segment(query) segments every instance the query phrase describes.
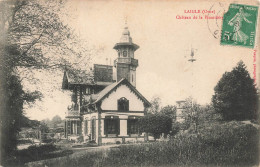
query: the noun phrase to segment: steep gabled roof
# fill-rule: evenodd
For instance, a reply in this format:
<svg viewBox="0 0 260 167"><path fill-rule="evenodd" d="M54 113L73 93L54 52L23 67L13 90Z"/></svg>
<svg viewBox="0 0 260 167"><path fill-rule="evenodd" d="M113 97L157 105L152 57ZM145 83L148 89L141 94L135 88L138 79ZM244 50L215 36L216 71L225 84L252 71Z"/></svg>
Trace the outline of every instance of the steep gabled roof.
<svg viewBox="0 0 260 167"><path fill-rule="evenodd" d="M66 72L66 76L68 80L68 83L73 84L94 84L94 77L89 73L85 71L66 71L65 74Z"/></svg>
<svg viewBox="0 0 260 167"><path fill-rule="evenodd" d="M86 73L87 72L77 71L65 71L63 76L62 89L69 89L73 88L70 86L75 85L93 85L95 84L92 76L91 75Z"/></svg>
<svg viewBox="0 0 260 167"><path fill-rule="evenodd" d="M97 94L97 98L93 103L93 104L97 103L101 101L105 98L111 93L115 90L121 85L124 84L128 86L131 90L134 93L144 102L146 106L150 106L150 102L143 96L141 94L135 87L130 84L132 83L129 83L127 79L123 78L118 82L116 82L108 86L100 92Z"/></svg>
<svg viewBox="0 0 260 167"><path fill-rule="evenodd" d="M113 67L108 65L102 65L94 64L94 70L87 71L77 70L66 70L64 73L62 87L62 89L68 89L73 88L70 86L77 85L95 85L104 87L109 85L113 83Z"/></svg>

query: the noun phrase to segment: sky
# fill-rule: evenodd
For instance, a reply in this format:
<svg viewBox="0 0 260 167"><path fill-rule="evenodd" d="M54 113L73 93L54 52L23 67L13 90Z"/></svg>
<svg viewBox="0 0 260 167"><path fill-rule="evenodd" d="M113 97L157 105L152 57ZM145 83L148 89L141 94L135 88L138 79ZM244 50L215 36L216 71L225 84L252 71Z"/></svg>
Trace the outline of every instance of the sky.
<svg viewBox="0 0 260 167"><path fill-rule="evenodd" d="M229 3L227 2L220 4L215 1L193 1L191 2L185 1L90 1L69 1L66 8L73 18L68 21L68 24L86 41L97 48L102 48L102 51L94 55L91 64L109 64L116 59L117 54L113 47L120 39L126 20L133 42L141 47L135 53L135 57L140 62L136 72L137 80L137 89L149 100L156 96L161 98L163 106L168 105L175 105L176 101L181 100L191 96L200 104L206 104L211 102L211 98L214 93L214 88L224 72L232 70L240 60L244 61L251 76L253 76L253 59L254 49L224 45L220 45L220 41L219 37L215 38L210 31L215 30L221 30L222 19L204 20L205 14L201 13L184 13L190 10L208 11L212 9L216 10L214 15L223 16L223 12L228 10ZM47 88L49 84L56 84L58 88L53 92L49 92L42 102L37 103L37 107L32 108L27 110L27 115L32 119L38 119L51 118L56 115L60 115L64 119L67 107L70 103L69 92L61 90L62 72L55 77L54 83L48 82L41 85ZM190 58L191 47L195 49L195 56L196 60L193 64L187 60ZM180 16L192 16L203 16L203 19L176 19ZM47 76L41 75L43 81ZM248 3L244 0L243 4Z"/></svg>

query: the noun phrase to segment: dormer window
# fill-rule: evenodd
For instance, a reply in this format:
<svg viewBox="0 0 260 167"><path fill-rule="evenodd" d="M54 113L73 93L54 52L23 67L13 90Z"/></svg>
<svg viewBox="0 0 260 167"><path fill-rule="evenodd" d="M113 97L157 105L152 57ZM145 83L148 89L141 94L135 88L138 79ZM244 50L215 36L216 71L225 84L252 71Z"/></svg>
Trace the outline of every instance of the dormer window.
<svg viewBox="0 0 260 167"><path fill-rule="evenodd" d="M119 99L118 102L118 111L129 111L129 100L127 100L127 99L123 97Z"/></svg>

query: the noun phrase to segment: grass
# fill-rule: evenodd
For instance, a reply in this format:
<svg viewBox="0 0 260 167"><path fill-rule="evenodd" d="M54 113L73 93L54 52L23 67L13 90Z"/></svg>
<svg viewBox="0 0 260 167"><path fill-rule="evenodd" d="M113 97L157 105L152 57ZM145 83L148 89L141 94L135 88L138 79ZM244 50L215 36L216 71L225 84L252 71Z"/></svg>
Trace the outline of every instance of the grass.
<svg viewBox="0 0 260 167"><path fill-rule="evenodd" d="M166 142L162 142L146 143L134 145L121 145L120 147L109 150L102 150L86 153L79 156L67 156L66 158L58 159L51 161L45 161L45 165L49 166L119 166L244 166L257 166L259 163L258 155L259 138L258 129L257 129L251 125L247 125L237 122L228 122L230 123L215 124L199 129L197 134L188 133L179 135L170 141Z"/></svg>
<svg viewBox="0 0 260 167"><path fill-rule="evenodd" d="M28 149L19 150L15 153L14 158L9 161L6 166L24 166L25 163L29 162L36 161L58 157L65 156L71 154L72 154L73 151L69 150L63 150L52 144L45 144L47 145L42 145L38 146L34 145L30 146Z"/></svg>

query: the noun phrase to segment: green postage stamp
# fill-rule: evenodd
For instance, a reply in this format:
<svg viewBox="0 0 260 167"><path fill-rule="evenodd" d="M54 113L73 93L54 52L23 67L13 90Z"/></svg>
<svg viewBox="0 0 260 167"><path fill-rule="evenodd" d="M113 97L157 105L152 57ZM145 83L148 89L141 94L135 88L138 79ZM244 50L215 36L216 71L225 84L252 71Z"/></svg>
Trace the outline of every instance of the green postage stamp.
<svg viewBox="0 0 260 167"><path fill-rule="evenodd" d="M252 48L254 48L255 39L257 22L258 8L257 6L252 6L237 4L230 4L228 12L224 14L222 29L221 38L221 44L224 45L234 45L247 47Z"/></svg>

